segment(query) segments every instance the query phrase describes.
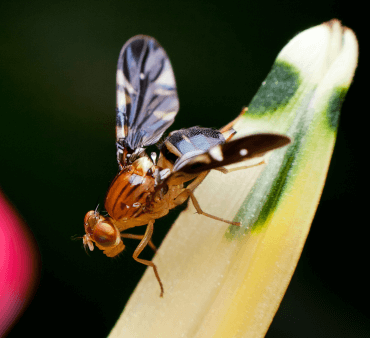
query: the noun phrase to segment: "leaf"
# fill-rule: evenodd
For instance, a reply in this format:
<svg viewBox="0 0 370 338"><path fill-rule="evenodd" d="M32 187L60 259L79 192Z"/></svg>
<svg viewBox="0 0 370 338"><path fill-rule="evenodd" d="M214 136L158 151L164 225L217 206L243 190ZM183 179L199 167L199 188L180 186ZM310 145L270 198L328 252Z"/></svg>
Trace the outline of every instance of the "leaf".
<svg viewBox="0 0 370 338"><path fill-rule="evenodd" d="M205 212L243 223L241 228L230 226L227 230L223 223L198 215L191 204L180 216L167 236L154 260L158 267L165 289L164 299L159 299L159 288L152 269L147 270L110 335L114 337L258 337L264 336L282 299L298 261L322 192L335 141L341 104L352 80L357 63L358 46L354 32L342 26L338 20L332 20L323 24L304 31L294 38L279 54L272 69L251 103L248 110L237 124L238 137L256 132L271 132L285 134L295 140L290 146L273 152L269 158L267 165L234 172L226 175L216 172L210 174L195 193L200 205Z"/></svg>

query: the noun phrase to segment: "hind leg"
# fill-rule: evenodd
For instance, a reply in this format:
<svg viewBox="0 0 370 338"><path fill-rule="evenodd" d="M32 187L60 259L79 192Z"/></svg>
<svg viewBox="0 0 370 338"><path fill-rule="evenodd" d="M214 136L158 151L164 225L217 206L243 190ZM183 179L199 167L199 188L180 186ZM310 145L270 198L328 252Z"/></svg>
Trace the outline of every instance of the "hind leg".
<svg viewBox="0 0 370 338"><path fill-rule="evenodd" d="M227 174L231 172L240 170L247 169L258 166L265 164L267 164L266 160L264 159L262 159L262 161L255 164L243 166L238 167L229 169L224 168L226 167L220 167L212 170L216 170L221 172L225 174Z"/></svg>
<svg viewBox="0 0 370 338"><path fill-rule="evenodd" d="M201 173L193 182L178 195L174 201L175 205L180 205L183 203L190 197L195 208L198 214L206 216L210 218L224 222L230 224L238 226L242 225L241 224L240 222L234 222L226 220L222 218L205 213L201 208L193 193L193 191L204 179L209 172L210 171L206 171L206 172Z"/></svg>

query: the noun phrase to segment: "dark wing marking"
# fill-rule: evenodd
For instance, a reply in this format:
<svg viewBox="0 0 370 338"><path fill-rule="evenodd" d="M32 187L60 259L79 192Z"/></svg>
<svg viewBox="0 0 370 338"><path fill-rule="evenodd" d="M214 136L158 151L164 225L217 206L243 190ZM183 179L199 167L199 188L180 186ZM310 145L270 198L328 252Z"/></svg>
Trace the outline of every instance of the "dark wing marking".
<svg viewBox="0 0 370 338"><path fill-rule="evenodd" d="M118 151L123 148L128 148L132 151L138 148L156 143L165 131L173 122L179 106L175 80L172 68L167 54L155 39L144 35L139 35L130 39L122 48L118 60L116 82L117 105L116 110L116 135Z"/></svg>
<svg viewBox="0 0 370 338"><path fill-rule="evenodd" d="M263 133L265 134L259 134L251 135L222 144L216 146L201 154L192 155L192 153L187 153L176 161L172 172L183 172L189 174L194 174L228 165L257 157L261 157L268 152L286 145L290 143L291 141L289 137L277 134Z"/></svg>

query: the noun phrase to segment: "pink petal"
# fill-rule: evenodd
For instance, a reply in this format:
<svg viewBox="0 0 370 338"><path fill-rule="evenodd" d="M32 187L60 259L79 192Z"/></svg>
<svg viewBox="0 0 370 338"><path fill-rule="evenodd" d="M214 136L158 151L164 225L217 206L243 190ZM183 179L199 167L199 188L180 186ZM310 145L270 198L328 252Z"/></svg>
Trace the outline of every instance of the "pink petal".
<svg viewBox="0 0 370 338"><path fill-rule="evenodd" d="M32 235L28 228L20 218L0 190L0 315L0 338L9 330L26 307L32 298L39 279L40 264L38 248Z"/></svg>

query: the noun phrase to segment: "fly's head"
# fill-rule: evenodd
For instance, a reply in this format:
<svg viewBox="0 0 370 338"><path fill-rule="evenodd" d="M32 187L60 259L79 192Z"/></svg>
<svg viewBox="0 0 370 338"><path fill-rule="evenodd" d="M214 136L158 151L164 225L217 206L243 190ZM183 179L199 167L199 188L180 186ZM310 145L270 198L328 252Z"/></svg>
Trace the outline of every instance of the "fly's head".
<svg viewBox="0 0 370 338"><path fill-rule="evenodd" d="M94 248L94 242L99 248L104 249L116 247L121 243L122 243L119 230L115 227L111 220L101 215L96 211L91 210L85 215L84 222L85 231L86 233L83 237L83 243L86 250L87 246L92 252Z"/></svg>

